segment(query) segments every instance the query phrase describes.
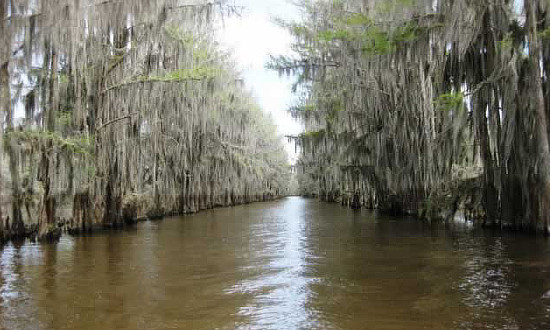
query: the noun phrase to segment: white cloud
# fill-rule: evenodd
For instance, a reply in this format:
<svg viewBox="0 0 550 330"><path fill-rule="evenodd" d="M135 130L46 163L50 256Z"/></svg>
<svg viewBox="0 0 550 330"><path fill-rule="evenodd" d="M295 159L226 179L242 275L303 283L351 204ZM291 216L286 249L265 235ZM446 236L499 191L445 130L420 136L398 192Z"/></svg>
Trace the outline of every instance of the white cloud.
<svg viewBox="0 0 550 330"><path fill-rule="evenodd" d="M288 31L275 24L273 20L275 15L287 19L296 17L298 10L284 0L266 0L262 1L242 0L238 5L243 4L245 8L241 17L233 17L226 19L220 37L220 42L224 48L232 51L242 73L246 84L252 91L261 107L267 112L271 113L281 135L296 135L302 131L301 125L293 119L286 111L293 101L291 90L292 78L279 77L278 73L264 69L266 63L269 59L269 55L289 54L292 38ZM287 144L286 148L289 153L291 161L295 160L294 145Z"/></svg>
<svg viewBox="0 0 550 330"><path fill-rule="evenodd" d="M246 66L245 69L262 70L268 55L273 54L288 53L291 41L291 37L288 32L272 23L271 23L269 15L258 13L245 16L242 18L233 18L226 20L225 28L222 35L222 42L231 49L232 49L239 62Z"/></svg>

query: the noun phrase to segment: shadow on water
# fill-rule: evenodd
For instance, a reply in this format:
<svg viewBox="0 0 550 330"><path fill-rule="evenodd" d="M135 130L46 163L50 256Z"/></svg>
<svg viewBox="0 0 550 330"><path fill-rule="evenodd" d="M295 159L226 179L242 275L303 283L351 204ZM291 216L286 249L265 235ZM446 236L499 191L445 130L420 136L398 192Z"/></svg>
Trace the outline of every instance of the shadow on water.
<svg viewBox="0 0 550 330"><path fill-rule="evenodd" d="M354 211L313 200L292 197L280 201L213 210L191 216L168 218L164 221L139 223L133 230L64 239L57 245L6 245L0 254L0 327L8 329L58 329L143 328L156 329L175 328L210 329L345 329L374 328L397 329L449 328L460 329L550 329L550 302L540 297L550 286L550 247L548 240L521 235L475 230L463 223L428 223L409 218L382 217L371 211Z"/></svg>

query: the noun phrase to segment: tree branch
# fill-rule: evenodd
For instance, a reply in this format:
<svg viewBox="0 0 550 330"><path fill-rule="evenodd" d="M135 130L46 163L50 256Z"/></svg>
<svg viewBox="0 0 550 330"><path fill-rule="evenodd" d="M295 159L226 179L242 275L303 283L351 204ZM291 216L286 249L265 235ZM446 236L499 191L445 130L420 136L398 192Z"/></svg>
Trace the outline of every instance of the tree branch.
<svg viewBox="0 0 550 330"><path fill-rule="evenodd" d="M200 81L204 79L205 78L199 78L185 77L187 78L177 79L171 79L153 78L149 78L141 80L137 80L129 81L114 85L114 86L109 87L102 91L102 94L106 93L112 90L135 84L142 83L152 82L173 83L178 83L186 81Z"/></svg>
<svg viewBox="0 0 550 330"><path fill-rule="evenodd" d="M127 119L135 115L139 114L139 112L135 112L122 117L121 117L111 120L106 123L102 125L95 129L97 130L98 132L107 126L108 126L122 120Z"/></svg>

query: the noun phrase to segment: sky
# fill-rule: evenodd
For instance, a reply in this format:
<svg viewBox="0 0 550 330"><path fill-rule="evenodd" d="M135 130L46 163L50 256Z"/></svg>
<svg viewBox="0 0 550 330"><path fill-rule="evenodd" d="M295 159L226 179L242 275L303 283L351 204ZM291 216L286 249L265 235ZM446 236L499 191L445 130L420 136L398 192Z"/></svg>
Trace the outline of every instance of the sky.
<svg viewBox="0 0 550 330"><path fill-rule="evenodd" d="M223 27L220 32L220 42L223 48L232 52L241 72L247 89L251 90L258 103L264 111L271 114L278 128L278 133L282 136L299 134L302 130L301 124L294 120L286 110L294 103L291 88L294 78L285 76L280 77L277 72L265 69L265 65L270 55L290 54L291 36L287 31L274 23L274 18L278 17L288 20L295 20L299 18L298 9L286 0L234 0L235 5L243 7L241 16L225 18ZM289 159L293 164L297 157L294 146L285 139L286 148L289 155Z"/></svg>

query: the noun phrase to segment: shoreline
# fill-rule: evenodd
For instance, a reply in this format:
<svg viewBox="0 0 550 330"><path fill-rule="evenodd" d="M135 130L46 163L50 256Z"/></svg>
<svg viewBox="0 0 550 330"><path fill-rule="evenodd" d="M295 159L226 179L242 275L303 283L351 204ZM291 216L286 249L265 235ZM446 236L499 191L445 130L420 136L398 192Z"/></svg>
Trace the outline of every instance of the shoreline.
<svg viewBox="0 0 550 330"><path fill-rule="evenodd" d="M167 212L163 214L144 216L139 216L118 226L107 225L99 223L94 223L86 228L70 228L68 221L56 223L51 235L43 239L38 239L38 233L39 223L25 224L25 231L23 235L4 231L4 238L0 243L0 248L10 242L14 242L24 244L28 241L32 243L38 242L41 244L48 244L57 243L62 236L66 235L74 237L88 236L92 236L97 233L114 232L135 226L139 223L150 221L161 221L168 217L178 217L194 215L204 211L211 210L229 208L251 204L272 202L293 196L282 196L264 197L263 200L237 202L226 205L216 205L209 207L199 209L195 211L191 210L182 213L178 212Z"/></svg>

